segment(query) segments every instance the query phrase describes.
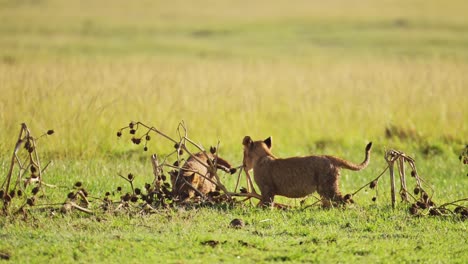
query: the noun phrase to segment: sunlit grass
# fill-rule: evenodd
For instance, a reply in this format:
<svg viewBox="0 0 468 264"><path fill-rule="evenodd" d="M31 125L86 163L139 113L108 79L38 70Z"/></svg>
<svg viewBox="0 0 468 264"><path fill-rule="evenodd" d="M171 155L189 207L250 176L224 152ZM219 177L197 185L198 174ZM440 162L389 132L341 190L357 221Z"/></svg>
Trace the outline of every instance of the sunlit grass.
<svg viewBox="0 0 468 264"><path fill-rule="evenodd" d="M115 132L133 120L154 126L174 137L178 123L183 120L188 128L190 137L207 148L220 142L219 154L238 166L241 162L241 141L245 134L257 139L273 136L273 152L279 157L327 153L358 162L362 160L364 147L370 140L374 142L370 167L361 172L342 171L341 190L345 193L352 192L380 173L387 165L382 157L385 149L398 148L415 158L419 173L434 190L434 201L440 204L467 196L466 167L457 160L468 134L468 103L466 95L468 79L468 36L467 1L420 0L242 1L202 0L195 4L187 1L62 1L58 0L24 1L0 0L0 175L6 175L20 125L24 121L36 136L52 128L56 134L39 140L38 150L44 162L54 161L45 172L44 181L58 188L47 188L41 203L62 203L76 181L80 181L95 200L120 186L129 189L117 174L135 173L138 188L152 181L152 169L147 154L157 152L160 156L172 151L172 144L154 134L146 153L141 146L132 145L127 134L118 140ZM345 210L299 209L300 199L277 198L281 202L297 206L290 211L264 210L246 205L228 209L169 210L150 216L107 215L87 216L78 213L66 216L36 211L24 222L3 217L0 222L0 253L10 253L13 261L26 262L58 261L63 262L182 262L275 262L279 261L302 262L426 262L463 261L466 257L465 224L454 218L415 218L408 215L403 204L391 211L388 179L386 174L379 184L377 203L370 200L376 194L367 188L353 198L358 203ZM228 222L237 216L247 222L246 229L236 230L227 228ZM232 191L237 177L221 173L222 182ZM216 240L221 244L212 248L201 243L208 240Z"/></svg>
<svg viewBox="0 0 468 264"><path fill-rule="evenodd" d="M107 60L91 62L79 60L66 62L20 63L12 66L0 65L2 87L1 121L5 136L1 138L4 148L11 144L21 122L27 122L37 134L52 127L57 133L45 149L71 155L85 155L122 150L122 143L115 136L115 132L131 120L140 120L174 135L177 124L182 119L188 124L190 135L203 144L216 144L218 138L229 151L238 151L243 136L262 137L272 136L283 151L305 148L320 139L337 140L363 145L369 140L384 140L384 129L391 124L414 130L423 137L433 140L453 139L460 144L467 132L467 106L464 94L468 65L451 63L438 60L416 61L395 60L383 62L369 60L314 63L254 62L209 60L193 61L189 64L176 60L162 59L132 60L126 59L121 62Z"/></svg>
<svg viewBox="0 0 468 264"><path fill-rule="evenodd" d="M466 33L468 26L460 1L441 7L437 1L411 2L387 1L378 5L367 1L298 2L294 6L284 1L247 3L208 1L199 5L189 5L182 2L163 3L147 1L136 4L121 3L44 1L35 3L2 1L0 30L0 53L2 61L0 65L0 124L5 131L0 143L1 149L8 149L20 122L27 122L35 131L53 128L58 132L49 151L74 156L93 156L123 151L122 145L114 139L115 130L131 120L141 120L171 133L180 120L185 120L193 137L205 144L215 144L219 138L230 152L238 149L240 139L247 134L257 137L273 136L281 150L291 155L299 149L305 150L316 140L333 140L360 145L369 140L382 140L385 127L392 125L414 130L429 141L445 139L460 146L467 132L467 102L464 96L467 67Z"/></svg>

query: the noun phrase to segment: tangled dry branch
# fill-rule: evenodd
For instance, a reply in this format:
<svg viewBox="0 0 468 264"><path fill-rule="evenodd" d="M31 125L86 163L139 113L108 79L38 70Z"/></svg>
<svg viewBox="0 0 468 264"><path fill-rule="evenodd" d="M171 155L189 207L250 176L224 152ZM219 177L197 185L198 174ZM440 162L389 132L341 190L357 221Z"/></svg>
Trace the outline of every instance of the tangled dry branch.
<svg viewBox="0 0 468 264"><path fill-rule="evenodd" d="M6 215L11 213L10 210L12 204L17 200L19 201L20 205L16 212L24 212L24 208L27 206L33 206L36 202L38 194L43 191L43 187L55 187L48 184L43 181L43 174L51 162L47 163L43 168L42 166L37 149L37 140L45 136L54 134L54 130L49 130L45 133L37 138L33 137L29 129L25 123L22 122L19 135L14 148L9 168L7 175L0 188L0 198L2 201L2 213Z"/></svg>
<svg viewBox="0 0 468 264"><path fill-rule="evenodd" d="M373 180L360 188L352 194L349 194L350 198L355 195L367 186L371 189L375 189L376 195L371 199L376 202L378 187L379 180L387 170L389 170L390 182L390 188L392 207L396 208L396 183L394 166L397 165L397 171L399 176L400 188L399 192L402 202L410 204L409 210L410 214L417 216L430 215L434 216L453 215L458 215L463 219L468 219L468 207L464 206L461 202L467 202L468 198L461 199L451 202L443 204L438 206L433 200L433 195L434 191L418 173L415 160L401 151L391 149L385 152L384 157L387 163L386 168ZM409 164L411 171L411 178L413 178L415 182L415 186L412 193L408 190L405 164ZM426 191L429 189L431 194Z"/></svg>

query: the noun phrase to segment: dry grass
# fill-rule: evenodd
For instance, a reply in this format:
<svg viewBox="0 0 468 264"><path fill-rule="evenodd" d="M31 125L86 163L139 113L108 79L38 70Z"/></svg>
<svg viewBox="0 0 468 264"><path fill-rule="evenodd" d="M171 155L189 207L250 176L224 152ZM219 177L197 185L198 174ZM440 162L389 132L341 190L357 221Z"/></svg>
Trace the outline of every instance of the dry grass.
<svg viewBox="0 0 468 264"><path fill-rule="evenodd" d="M91 154L118 151L121 147L112 136L121 124L133 120L147 120L166 131L171 131L181 119L185 120L195 138L200 138L207 144L214 144L219 138L228 149L233 150L240 146L240 139L247 134L257 137L275 136L278 144L304 146L304 141L310 142L324 138L360 143L370 139L383 139L385 128L391 124L410 128L422 136L437 140L445 135L461 142L468 131L467 107L463 84L468 81L466 75L468 65L432 60L424 62L394 61L379 62L368 60L357 62L334 62L315 64L287 63L201 61L186 63L172 59L135 61L127 59L123 62L109 61L98 61L91 64L90 61L22 63L12 66L0 65L0 73L2 98L0 106L1 124L5 134L0 144L7 146L8 140L16 130L20 122L25 122L37 130L43 130L53 126L59 138L50 150L71 154Z"/></svg>

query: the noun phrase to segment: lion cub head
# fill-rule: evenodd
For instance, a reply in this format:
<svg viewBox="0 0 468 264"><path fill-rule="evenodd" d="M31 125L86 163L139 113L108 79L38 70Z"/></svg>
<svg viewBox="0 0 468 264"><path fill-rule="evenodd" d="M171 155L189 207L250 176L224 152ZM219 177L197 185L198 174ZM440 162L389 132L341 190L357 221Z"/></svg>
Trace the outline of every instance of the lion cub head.
<svg viewBox="0 0 468 264"><path fill-rule="evenodd" d="M272 138L270 137L262 141L253 141L250 136L245 136L243 140L244 151L244 155L243 162L244 169L248 171L251 170L259 159L266 156L274 156L271 152L272 144Z"/></svg>

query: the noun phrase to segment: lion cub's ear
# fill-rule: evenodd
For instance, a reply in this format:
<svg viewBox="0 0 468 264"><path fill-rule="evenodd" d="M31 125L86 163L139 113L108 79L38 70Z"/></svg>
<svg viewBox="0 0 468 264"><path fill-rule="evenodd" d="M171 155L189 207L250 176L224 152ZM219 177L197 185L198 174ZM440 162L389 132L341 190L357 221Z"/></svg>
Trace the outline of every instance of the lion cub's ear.
<svg viewBox="0 0 468 264"><path fill-rule="evenodd" d="M264 140L264 142L270 150L272 146L272 137L268 137L268 138Z"/></svg>
<svg viewBox="0 0 468 264"><path fill-rule="evenodd" d="M252 138L251 140L250 136L245 136L243 140L243 143L242 143L244 146L248 146L253 143Z"/></svg>

